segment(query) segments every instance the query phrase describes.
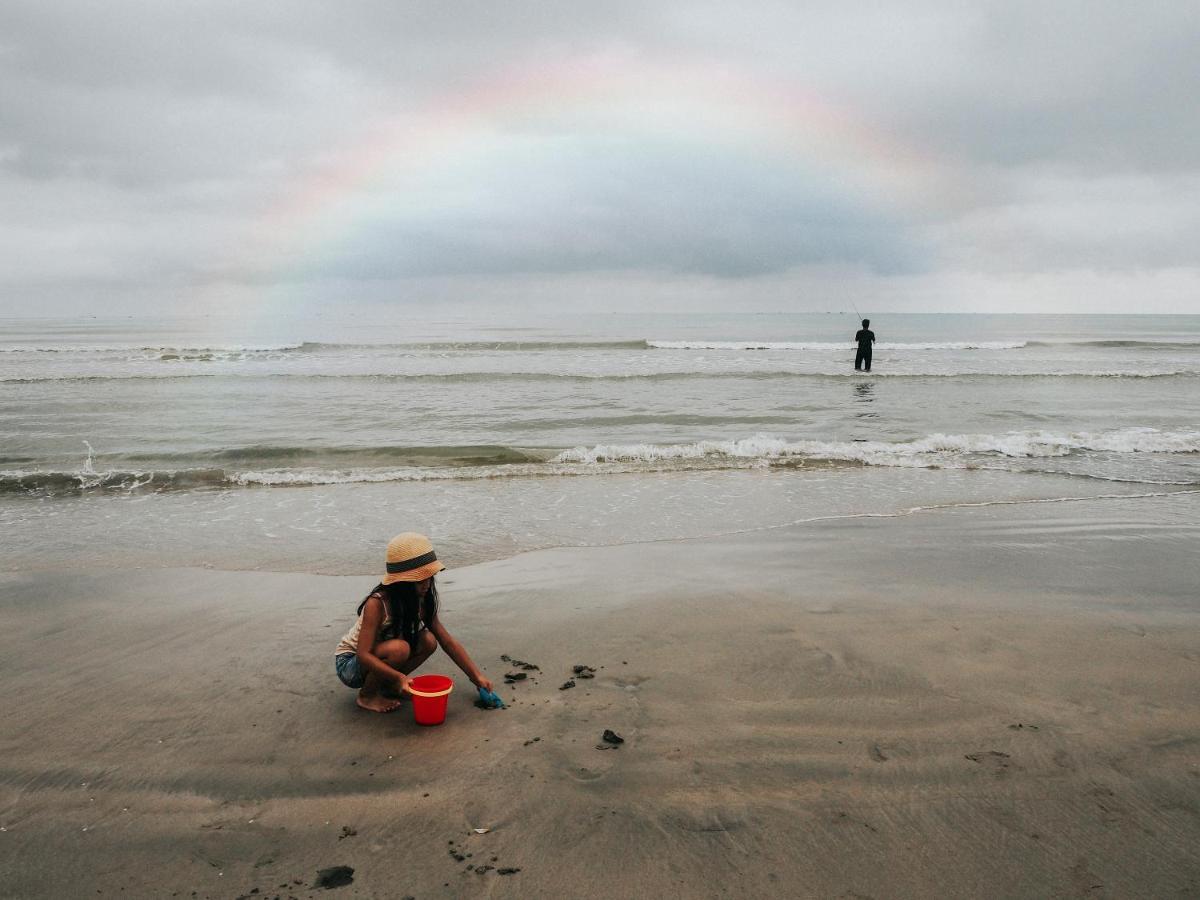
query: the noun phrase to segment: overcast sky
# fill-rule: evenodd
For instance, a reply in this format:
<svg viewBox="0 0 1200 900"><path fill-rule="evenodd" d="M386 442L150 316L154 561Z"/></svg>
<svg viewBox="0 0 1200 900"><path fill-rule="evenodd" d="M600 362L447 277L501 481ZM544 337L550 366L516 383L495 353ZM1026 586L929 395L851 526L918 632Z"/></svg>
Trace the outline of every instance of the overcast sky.
<svg viewBox="0 0 1200 900"><path fill-rule="evenodd" d="M1179 3L1052 2L755 3L750 10L725 2L253 2L6 0L0 10L0 314L206 311L259 302L310 308L361 300L511 308L517 302L584 310L838 310L851 303L882 311L1200 312L1200 4Z"/></svg>

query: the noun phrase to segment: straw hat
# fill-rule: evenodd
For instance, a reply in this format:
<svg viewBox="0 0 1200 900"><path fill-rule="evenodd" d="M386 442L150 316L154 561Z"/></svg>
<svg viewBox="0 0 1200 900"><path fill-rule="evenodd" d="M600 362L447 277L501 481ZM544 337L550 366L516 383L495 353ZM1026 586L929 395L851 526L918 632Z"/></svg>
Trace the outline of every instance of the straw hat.
<svg viewBox="0 0 1200 900"><path fill-rule="evenodd" d="M445 568L442 563L438 561L431 542L427 536L417 533L407 532L395 536L388 542L386 570L382 583L386 585L401 582L417 582L431 577Z"/></svg>

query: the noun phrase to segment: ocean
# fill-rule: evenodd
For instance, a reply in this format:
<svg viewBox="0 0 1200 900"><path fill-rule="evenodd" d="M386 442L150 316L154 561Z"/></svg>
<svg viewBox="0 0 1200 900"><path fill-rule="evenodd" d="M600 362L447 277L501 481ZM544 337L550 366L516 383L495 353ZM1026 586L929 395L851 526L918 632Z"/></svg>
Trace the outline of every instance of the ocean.
<svg viewBox="0 0 1200 900"><path fill-rule="evenodd" d="M1200 316L883 315L871 317L878 340L871 374L853 372L855 316L844 314L450 316L398 306L253 322L207 317L164 319L0 319L0 565L5 569L192 566L365 574L378 571L384 543L398 530L425 530L452 567L536 548L682 539L841 517L908 515L933 507L1028 503L1033 522L1040 504L1126 496L1149 524L1183 514L1180 495L1200 492Z"/></svg>

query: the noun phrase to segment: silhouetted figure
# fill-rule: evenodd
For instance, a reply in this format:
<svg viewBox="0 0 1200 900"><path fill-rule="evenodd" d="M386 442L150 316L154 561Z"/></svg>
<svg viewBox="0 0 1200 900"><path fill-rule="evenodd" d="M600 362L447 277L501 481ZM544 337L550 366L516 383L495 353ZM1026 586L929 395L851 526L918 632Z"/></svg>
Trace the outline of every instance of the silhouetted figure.
<svg viewBox="0 0 1200 900"><path fill-rule="evenodd" d="M858 346L855 361L855 370L870 372L872 359L872 346L875 340L875 334L869 329L870 319L862 319L862 328L856 333L855 338Z"/></svg>

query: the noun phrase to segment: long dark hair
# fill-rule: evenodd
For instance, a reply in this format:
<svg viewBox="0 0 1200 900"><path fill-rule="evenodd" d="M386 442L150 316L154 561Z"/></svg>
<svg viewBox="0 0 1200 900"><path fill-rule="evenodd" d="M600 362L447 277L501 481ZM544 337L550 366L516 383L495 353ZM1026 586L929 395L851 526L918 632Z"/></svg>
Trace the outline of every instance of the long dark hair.
<svg viewBox="0 0 1200 900"><path fill-rule="evenodd" d="M401 638L409 644L410 651L415 652L418 623L423 618L426 627L435 621L438 609L438 597L435 578L431 578L429 589L424 598L424 617L421 616L421 597L417 593L417 582L398 582L388 585L378 584L358 607L357 614L361 614L371 595L380 594L385 604L390 621L387 638Z"/></svg>

